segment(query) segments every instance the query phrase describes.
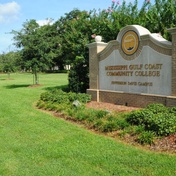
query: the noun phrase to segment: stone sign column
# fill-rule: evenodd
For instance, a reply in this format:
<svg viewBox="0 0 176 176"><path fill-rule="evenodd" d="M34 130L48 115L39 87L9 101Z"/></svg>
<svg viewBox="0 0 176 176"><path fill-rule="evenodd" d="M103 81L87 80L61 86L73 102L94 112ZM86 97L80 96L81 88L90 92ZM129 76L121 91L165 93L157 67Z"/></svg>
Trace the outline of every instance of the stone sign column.
<svg viewBox="0 0 176 176"><path fill-rule="evenodd" d="M175 28L168 29L168 32L170 32L172 36L172 78L171 83L172 81L172 88L171 86L172 92L172 96L176 96L176 28Z"/></svg>
<svg viewBox="0 0 176 176"><path fill-rule="evenodd" d="M98 53L102 51L107 45L107 43L101 42L95 42L87 45L89 49L89 89L95 89L96 92L99 88L99 64ZM97 98L96 96L96 100L97 102ZM94 98L93 99L94 101Z"/></svg>

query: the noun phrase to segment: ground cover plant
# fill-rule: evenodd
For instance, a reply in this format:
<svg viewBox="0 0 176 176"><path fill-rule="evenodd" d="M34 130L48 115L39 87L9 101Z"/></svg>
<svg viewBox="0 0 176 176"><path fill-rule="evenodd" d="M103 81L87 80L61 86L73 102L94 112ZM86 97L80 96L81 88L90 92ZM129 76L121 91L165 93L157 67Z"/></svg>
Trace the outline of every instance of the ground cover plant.
<svg viewBox="0 0 176 176"><path fill-rule="evenodd" d="M137 176L152 176L172 176L176 174L175 167L176 159L175 155L162 154L143 150L130 145L126 145L121 142L116 141L111 138L101 135L95 134L83 128L79 125L71 123L60 118L55 117L49 113L36 109L35 105L41 94L49 90L67 85L67 74L39 74L40 85L34 87L31 80L32 74L15 74L11 74L11 79L8 79L7 74L0 74L0 175L5 176L19 176L23 175L28 176L49 176L47 175L56 176L66 176L70 175L74 176L89 176L91 175L96 176L101 175L110 176L114 175ZM110 112L98 112L106 115ZM80 106L77 102L74 106Z"/></svg>

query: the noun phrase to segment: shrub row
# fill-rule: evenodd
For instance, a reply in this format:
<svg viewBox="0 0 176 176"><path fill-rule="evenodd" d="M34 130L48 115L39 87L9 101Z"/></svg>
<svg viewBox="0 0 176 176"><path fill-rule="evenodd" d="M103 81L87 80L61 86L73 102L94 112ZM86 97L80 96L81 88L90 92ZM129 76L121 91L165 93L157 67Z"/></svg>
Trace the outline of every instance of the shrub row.
<svg viewBox="0 0 176 176"><path fill-rule="evenodd" d="M147 108L133 111L129 113L118 113L112 112L105 110L100 110L90 109L85 107L85 103L89 102L91 99L90 95L85 94L69 92L67 93L58 89L54 89L56 90L49 91L41 94L40 99L37 104L38 108L40 108L58 112L62 112L66 117L75 121L79 121L84 124L88 127L103 132L110 132L119 130L122 137L127 134L135 136L137 141L142 144L149 144L153 143L156 135L163 136L171 134L176 132L176 107L172 108L168 108L161 104L152 104L147 106Z"/></svg>
<svg viewBox="0 0 176 176"><path fill-rule="evenodd" d="M125 116L121 114L113 114L106 110L100 110L88 109L85 107L85 103L89 102L91 99L90 95L82 93L78 93L78 94L71 92L67 93L59 89L55 89L41 94L40 99L37 103L38 108L40 108L54 111L59 112L61 112L70 118L75 120L80 121L86 125L90 128L93 128L102 132L111 132L119 129L123 129L128 126L129 126L129 123L125 120Z"/></svg>
<svg viewBox="0 0 176 176"><path fill-rule="evenodd" d="M81 93L68 92L68 93L63 91L60 89L53 89L53 90L45 92L41 94L40 99L41 100L45 102L58 103L58 104L65 103L63 104L71 103L76 100L77 100L81 103L86 103L90 101L91 100L91 96L87 94Z"/></svg>

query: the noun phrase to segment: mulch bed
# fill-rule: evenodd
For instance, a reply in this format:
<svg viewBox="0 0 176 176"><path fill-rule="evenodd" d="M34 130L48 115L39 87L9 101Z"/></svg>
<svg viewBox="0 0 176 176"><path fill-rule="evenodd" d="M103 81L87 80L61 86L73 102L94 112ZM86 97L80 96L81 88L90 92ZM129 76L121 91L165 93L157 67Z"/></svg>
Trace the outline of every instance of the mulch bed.
<svg viewBox="0 0 176 176"><path fill-rule="evenodd" d="M134 110L141 109L136 107L131 107L120 105L115 105L115 104L100 102L92 101L88 103L85 105L89 108L99 109L112 111L123 112L129 112Z"/></svg>
<svg viewBox="0 0 176 176"><path fill-rule="evenodd" d="M161 139L157 139L159 140L155 141L155 144L151 145L150 149L156 151L161 151L165 152L174 153L176 154L176 134L171 134L173 135L170 135Z"/></svg>

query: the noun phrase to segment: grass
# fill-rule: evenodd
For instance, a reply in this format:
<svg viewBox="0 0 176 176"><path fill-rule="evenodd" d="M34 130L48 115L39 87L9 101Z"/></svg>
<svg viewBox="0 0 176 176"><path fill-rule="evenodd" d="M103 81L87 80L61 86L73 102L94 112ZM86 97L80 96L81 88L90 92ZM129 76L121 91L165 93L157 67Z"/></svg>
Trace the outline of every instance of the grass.
<svg viewBox="0 0 176 176"><path fill-rule="evenodd" d="M31 74L12 74L10 80L6 79L8 75L0 74L0 176L74 176L113 176L111 175L122 176L172 176L176 175L176 170L175 166L176 160L176 156L145 151L138 148L121 143L110 138L95 134L76 125L53 116L36 109L34 105L39 98L41 93L48 89L53 87L62 86L67 84L67 74L41 74L39 78L41 86L39 87L31 88L27 87L33 83L33 79Z"/></svg>

